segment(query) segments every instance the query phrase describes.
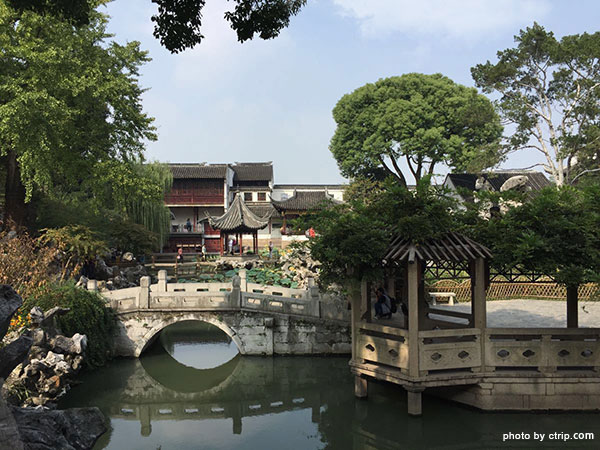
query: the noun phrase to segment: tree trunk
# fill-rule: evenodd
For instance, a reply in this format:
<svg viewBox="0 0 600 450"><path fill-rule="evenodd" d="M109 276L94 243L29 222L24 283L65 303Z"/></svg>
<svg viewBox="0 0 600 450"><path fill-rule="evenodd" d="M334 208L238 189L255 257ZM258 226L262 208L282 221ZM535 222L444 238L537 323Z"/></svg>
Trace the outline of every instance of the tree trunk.
<svg viewBox="0 0 600 450"><path fill-rule="evenodd" d="M578 285L567 286L567 328L578 328Z"/></svg>
<svg viewBox="0 0 600 450"><path fill-rule="evenodd" d="M6 175L5 192L5 216L4 227L7 229L15 225L18 227L24 226L26 217L25 189L21 181L20 171L16 155L13 151L8 151L5 160Z"/></svg>

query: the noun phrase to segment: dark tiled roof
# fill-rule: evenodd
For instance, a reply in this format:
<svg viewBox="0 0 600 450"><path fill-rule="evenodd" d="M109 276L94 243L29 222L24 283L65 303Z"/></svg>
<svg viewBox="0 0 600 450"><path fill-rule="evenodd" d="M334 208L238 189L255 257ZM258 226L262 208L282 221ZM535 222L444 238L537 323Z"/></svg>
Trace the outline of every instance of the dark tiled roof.
<svg viewBox="0 0 600 450"><path fill-rule="evenodd" d="M228 165L226 164L195 164L178 163L176 164L168 164L174 179L225 179Z"/></svg>
<svg viewBox="0 0 600 450"><path fill-rule="evenodd" d="M271 181L273 178L273 169L272 162L263 162L261 163L237 163L232 166L235 173L234 181Z"/></svg>
<svg viewBox="0 0 600 450"><path fill-rule="evenodd" d="M226 213L219 217L208 216L210 225L215 229L231 232L242 232L253 231L265 228L269 222L269 218L262 218L256 215L245 203L241 195L237 194Z"/></svg>
<svg viewBox="0 0 600 450"><path fill-rule="evenodd" d="M452 261L456 262L467 261L472 261L480 257L488 260L492 255L486 247L478 243L463 235L454 232L450 232L439 238L435 239L430 239L418 244L403 238L402 236L396 236L392 241L383 259L384 265L396 264L406 260L411 263L417 258L423 261L431 260L436 261Z"/></svg>
<svg viewBox="0 0 600 450"><path fill-rule="evenodd" d="M290 210L299 211L304 211L312 209L319 208L323 203L327 202L340 203L339 201L334 199L324 191L296 191L294 195L287 200L279 201L272 200L273 207L279 211L286 211Z"/></svg>
<svg viewBox="0 0 600 450"><path fill-rule="evenodd" d="M504 172L492 172L481 174L495 191L499 191L503 184L509 179L515 176L526 176L528 179L526 186L530 191L537 191L552 184L541 172L510 171ZM466 189L470 191L475 191L475 184L480 175L465 173L463 174L448 174L448 177L456 188Z"/></svg>
<svg viewBox="0 0 600 450"><path fill-rule="evenodd" d="M274 189L286 189L309 190L314 190L335 189L344 189L349 185L345 184L278 184L273 186Z"/></svg>
<svg viewBox="0 0 600 450"><path fill-rule="evenodd" d="M255 214L259 217L264 218L269 218L278 213L271 204L261 205L247 204L248 208Z"/></svg>

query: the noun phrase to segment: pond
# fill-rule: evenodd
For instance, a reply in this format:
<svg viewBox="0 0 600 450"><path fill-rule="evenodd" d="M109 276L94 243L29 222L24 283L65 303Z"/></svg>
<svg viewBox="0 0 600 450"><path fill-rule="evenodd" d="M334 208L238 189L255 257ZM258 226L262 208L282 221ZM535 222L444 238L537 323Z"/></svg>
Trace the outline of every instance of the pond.
<svg viewBox="0 0 600 450"><path fill-rule="evenodd" d="M110 430L97 442L96 449L358 449L370 449L557 448L597 448L600 426L600 415L588 413L486 413L424 395L422 418L408 417L405 391L397 386L373 382L369 384L369 400L358 400L353 397L353 378L348 370L348 357L241 357L229 337L214 327L198 322L186 322L168 327L140 359L116 359L110 365L81 377L82 382L61 399L59 407L98 406L110 421ZM592 432L597 439L581 441L550 439L550 433L584 433ZM530 439L513 439L503 442L503 435L529 433ZM545 435L544 442L534 441L534 432Z"/></svg>

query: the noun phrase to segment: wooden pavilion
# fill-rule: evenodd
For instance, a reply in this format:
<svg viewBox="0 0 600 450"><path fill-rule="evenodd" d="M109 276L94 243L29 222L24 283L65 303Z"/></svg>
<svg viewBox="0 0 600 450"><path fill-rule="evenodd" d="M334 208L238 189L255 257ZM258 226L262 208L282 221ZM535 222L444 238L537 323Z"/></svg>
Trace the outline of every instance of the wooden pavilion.
<svg viewBox="0 0 600 450"><path fill-rule="evenodd" d="M351 370L355 377L355 396L367 397L367 379L373 378L401 385L408 391L408 412L412 415L421 415L421 394L427 388L437 395L484 409L528 410L533 409L600 409L600 328L488 328L486 318L486 290L489 285L489 261L492 256L487 248L459 233L449 233L439 238L415 243L398 236L391 243L382 261L387 272L386 281L387 291L397 299L403 299L408 308L408 320L371 320L371 284L363 281L360 292L352 298L352 351ZM446 308L433 308L427 300L424 281L427 273L436 278L453 277L460 273L471 277L471 313L465 313Z"/></svg>
<svg viewBox="0 0 600 450"><path fill-rule="evenodd" d="M214 217L207 215L211 227L220 231L220 256L224 255L228 236L235 235L239 248L239 256L243 256L243 234L252 234L252 246L255 256L258 250L258 230L263 229L269 225L269 218L262 218L255 214L250 209L245 203L242 196L238 193L227 211L222 216Z"/></svg>

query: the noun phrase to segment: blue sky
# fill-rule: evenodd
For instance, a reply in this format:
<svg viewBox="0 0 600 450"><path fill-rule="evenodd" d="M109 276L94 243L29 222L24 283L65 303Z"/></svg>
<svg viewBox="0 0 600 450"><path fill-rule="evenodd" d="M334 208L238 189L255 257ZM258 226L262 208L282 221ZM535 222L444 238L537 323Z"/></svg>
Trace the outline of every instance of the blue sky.
<svg viewBox="0 0 600 450"><path fill-rule="evenodd" d="M149 0L114 0L106 9L111 18L109 28L118 42L138 40L154 60L142 68L141 84L149 89L144 95L144 109L156 119L159 140L148 144L147 158L167 162L201 162L274 161L276 183L335 183L344 181L327 147L336 127L330 112L341 96L377 79L412 72L441 73L462 84L474 86L469 69L476 64L495 59L496 52L514 45L513 36L536 21L559 36L597 30L600 17L600 3L591 1L509 0L309 0L307 5L278 38L268 41L257 39L240 45L222 15L232 5L224 0L207 0L202 29L205 40L197 47L179 54L171 54L162 48L152 35L153 25L150 19L156 8ZM534 154L522 153L511 157L502 167L517 168L540 162Z"/></svg>

